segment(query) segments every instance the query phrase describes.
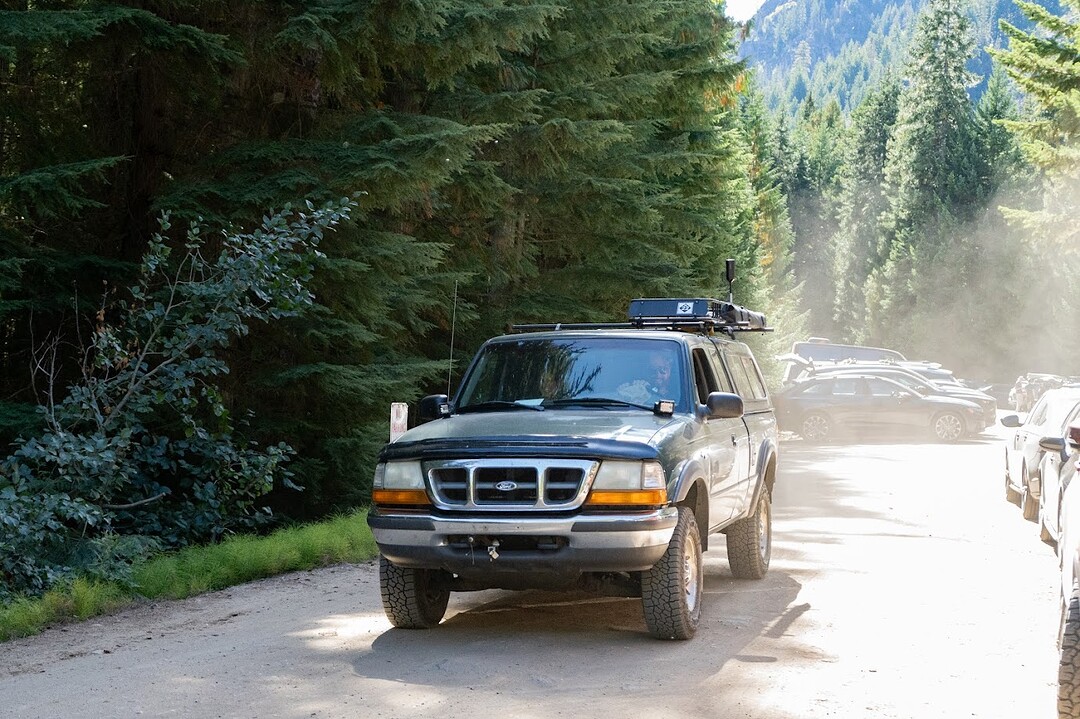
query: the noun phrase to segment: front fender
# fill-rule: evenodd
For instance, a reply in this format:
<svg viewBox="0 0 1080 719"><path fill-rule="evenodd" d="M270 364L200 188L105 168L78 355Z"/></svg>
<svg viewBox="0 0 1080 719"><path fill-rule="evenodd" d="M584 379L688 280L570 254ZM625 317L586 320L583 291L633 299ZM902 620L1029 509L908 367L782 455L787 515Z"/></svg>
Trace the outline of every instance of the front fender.
<svg viewBox="0 0 1080 719"><path fill-rule="evenodd" d="M705 465L698 458L681 461L673 472L673 479L669 480L668 498L673 503L678 503L685 500L696 479L707 477Z"/></svg>

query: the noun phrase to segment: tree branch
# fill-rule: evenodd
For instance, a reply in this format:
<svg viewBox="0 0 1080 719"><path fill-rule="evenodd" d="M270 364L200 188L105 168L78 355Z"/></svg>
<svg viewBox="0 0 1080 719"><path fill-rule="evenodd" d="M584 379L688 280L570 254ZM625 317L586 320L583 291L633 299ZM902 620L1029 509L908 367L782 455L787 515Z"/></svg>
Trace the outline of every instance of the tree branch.
<svg viewBox="0 0 1080 719"><path fill-rule="evenodd" d="M117 505L113 504L107 504L101 505L103 509L118 510L125 510L148 504L159 500L163 498L167 495L167 492L162 492L157 495L134 502L126 504Z"/></svg>

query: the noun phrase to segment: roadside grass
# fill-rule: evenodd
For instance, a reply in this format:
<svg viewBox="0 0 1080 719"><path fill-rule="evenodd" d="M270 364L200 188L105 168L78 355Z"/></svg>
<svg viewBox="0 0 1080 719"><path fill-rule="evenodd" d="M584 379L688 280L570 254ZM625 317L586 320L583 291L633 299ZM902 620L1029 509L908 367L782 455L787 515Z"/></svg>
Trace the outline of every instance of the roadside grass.
<svg viewBox="0 0 1080 719"><path fill-rule="evenodd" d="M265 536L236 535L218 544L195 547L157 556L134 568L132 586L81 578L50 590L40 597L19 599L0 606L0 641L36 634L51 625L83 620L111 612L146 600L183 598L289 572L336 564L367 561L377 555L377 548L366 522L366 510L316 523L283 528Z"/></svg>

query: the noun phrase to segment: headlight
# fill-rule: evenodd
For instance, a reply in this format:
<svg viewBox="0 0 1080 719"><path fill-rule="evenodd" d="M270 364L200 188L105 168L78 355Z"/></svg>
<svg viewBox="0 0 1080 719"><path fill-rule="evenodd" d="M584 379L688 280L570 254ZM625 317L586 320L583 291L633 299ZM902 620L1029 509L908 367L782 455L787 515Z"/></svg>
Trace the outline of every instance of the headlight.
<svg viewBox="0 0 1080 719"><path fill-rule="evenodd" d="M594 481L587 501L588 505L647 505L651 506L667 504L666 477L662 466L654 461L630 461L608 460L602 463Z"/></svg>
<svg viewBox="0 0 1080 719"><path fill-rule="evenodd" d="M422 467L420 461L392 461L376 465L373 481L372 499L375 504L402 505L424 505L431 504L426 492Z"/></svg>

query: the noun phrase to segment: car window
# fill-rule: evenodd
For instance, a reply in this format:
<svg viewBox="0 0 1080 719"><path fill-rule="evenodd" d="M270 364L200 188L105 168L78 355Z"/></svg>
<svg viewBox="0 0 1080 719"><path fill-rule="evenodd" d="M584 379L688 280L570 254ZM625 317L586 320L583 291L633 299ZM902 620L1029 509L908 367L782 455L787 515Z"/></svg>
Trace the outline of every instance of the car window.
<svg viewBox="0 0 1080 719"><path fill-rule="evenodd" d="M719 351L714 346L713 351L706 353L709 363L713 367L713 372L718 384L718 391L732 393L736 392L725 366L721 359Z"/></svg>
<svg viewBox="0 0 1080 719"><path fill-rule="evenodd" d="M754 397L753 388L753 384L747 374L745 366L741 362L738 356L728 355L726 365L731 374L732 379L737 393L745 399Z"/></svg>
<svg viewBox="0 0 1080 719"><path fill-rule="evenodd" d="M1033 426L1041 426L1045 420L1047 407L1047 400L1045 395L1039 399L1035 405L1031 410L1025 424Z"/></svg>
<svg viewBox="0 0 1080 719"><path fill-rule="evenodd" d="M832 380L827 379L819 381L809 382L802 386L795 394L806 396L817 396L830 395L832 392Z"/></svg>
<svg viewBox="0 0 1080 719"><path fill-rule="evenodd" d="M1055 432L1062 430L1067 426L1066 418L1070 416L1077 404L1077 400L1073 399L1064 400L1056 402L1048 402L1046 409L1046 421L1043 423L1048 429L1053 428Z"/></svg>
<svg viewBox="0 0 1080 719"><path fill-rule="evenodd" d="M1066 432L1068 427L1080 421L1080 400L1078 400L1062 424L1063 436Z"/></svg>
<svg viewBox="0 0 1080 719"><path fill-rule="evenodd" d="M838 378L834 380L832 392L833 396L851 396L865 392L862 378Z"/></svg>
<svg viewBox="0 0 1080 719"><path fill-rule="evenodd" d="M767 395L763 380L757 367L752 358L744 355L738 357L742 364L745 372L747 376L752 394L755 399L765 399Z"/></svg>
<svg viewBox="0 0 1080 719"><path fill-rule="evenodd" d="M880 378L870 378L866 380L871 395L878 397L888 397L898 392L902 389L895 384Z"/></svg>

